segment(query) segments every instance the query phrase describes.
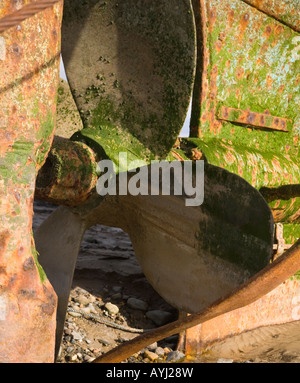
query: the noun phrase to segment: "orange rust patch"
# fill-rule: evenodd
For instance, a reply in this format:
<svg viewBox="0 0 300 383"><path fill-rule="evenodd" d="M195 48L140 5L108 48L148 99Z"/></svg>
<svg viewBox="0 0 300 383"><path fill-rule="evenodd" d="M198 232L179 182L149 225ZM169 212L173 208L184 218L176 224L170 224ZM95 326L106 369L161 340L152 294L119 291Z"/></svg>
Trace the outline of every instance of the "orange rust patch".
<svg viewBox="0 0 300 383"><path fill-rule="evenodd" d="M242 43L246 29L248 25L250 20L250 16L249 13L245 13L242 17L239 24L239 31L238 40L240 44Z"/></svg>
<svg viewBox="0 0 300 383"><path fill-rule="evenodd" d="M0 232L0 255L3 256L5 252L8 245L9 240L11 236L11 233L7 230L3 230L5 231Z"/></svg>
<svg viewBox="0 0 300 383"><path fill-rule="evenodd" d="M209 30L211 33L214 29L214 27L217 17L217 12L215 7L213 7L213 8L209 10L208 14L209 24Z"/></svg>
<svg viewBox="0 0 300 383"><path fill-rule="evenodd" d="M272 33L272 29L271 25L267 25L262 35L264 38L268 38L270 37Z"/></svg>
<svg viewBox="0 0 300 383"><path fill-rule="evenodd" d="M237 68L237 77L239 81L243 76L244 74L244 68Z"/></svg>

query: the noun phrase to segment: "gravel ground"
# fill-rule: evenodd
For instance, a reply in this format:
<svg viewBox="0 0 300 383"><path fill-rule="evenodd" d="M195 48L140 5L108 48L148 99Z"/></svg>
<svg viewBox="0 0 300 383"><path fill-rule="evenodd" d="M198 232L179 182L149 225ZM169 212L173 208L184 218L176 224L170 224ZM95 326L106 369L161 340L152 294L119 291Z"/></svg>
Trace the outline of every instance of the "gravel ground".
<svg viewBox="0 0 300 383"><path fill-rule="evenodd" d="M178 315L177 311L160 297L148 283L137 261L128 235L120 229L97 225L88 230L83 239L76 265L72 289L70 295L68 309L60 351L57 359L57 363L75 363L90 362L99 356L122 343L139 335L141 331L157 327L177 319ZM150 345L124 362L140 363L153 362L171 362L184 360L184 354L176 350L178 336L173 336L155 344ZM34 209L33 232L51 213L57 207L39 201L35 201Z"/></svg>

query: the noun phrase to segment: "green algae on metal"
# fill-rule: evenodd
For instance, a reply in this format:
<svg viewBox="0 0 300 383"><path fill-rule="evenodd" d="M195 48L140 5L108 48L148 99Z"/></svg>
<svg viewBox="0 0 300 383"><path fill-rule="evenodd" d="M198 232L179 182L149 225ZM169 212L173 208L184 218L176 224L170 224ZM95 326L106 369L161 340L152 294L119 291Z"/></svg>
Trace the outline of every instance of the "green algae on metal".
<svg viewBox="0 0 300 383"><path fill-rule="evenodd" d="M293 53L297 47L298 34L286 26L238 0L222 2L222 8L217 0L203 1L207 22L207 40L205 40L207 77L203 79L199 136L207 138L214 136L233 140L237 143L250 145L259 148L298 154L298 146L297 142L300 131L299 96L299 69L300 60L293 57ZM242 127L231 123L222 123L217 117L217 103L230 107L264 114L267 110L270 115L291 119L294 125L289 133L271 132L256 129L250 131L247 126Z"/></svg>
<svg viewBox="0 0 300 383"><path fill-rule="evenodd" d="M90 147L81 142L74 142L62 137L55 136L53 142L50 152L44 166L42 167L37 176L35 194L37 198L56 204L62 204L68 206L78 205L87 199L96 186L98 177L96 155Z"/></svg>
<svg viewBox="0 0 300 383"><path fill-rule="evenodd" d="M188 108L192 91L195 67L195 29L192 8L189 0L179 2L162 0L156 2L127 0L120 2L114 0L109 2L103 7L95 1L90 0L83 4L77 0L65 4L62 53L67 74L74 98L83 121L84 128L78 136L88 136L92 140L92 128L97 135L97 130L103 129L102 143L106 150L114 141L118 142L119 138L113 136L113 132L124 137L122 151L124 146L147 162L151 158L163 159L170 151L182 127ZM109 135L105 133L108 127L115 127Z"/></svg>
<svg viewBox="0 0 300 383"><path fill-rule="evenodd" d="M284 7L269 0L258 2L254 0L245 1L235 0L201 0L201 7L195 7L198 36L198 71L195 81L191 127L192 138L186 140L183 146L191 147L210 163L224 168L244 178L253 186L259 190L263 188L275 189L285 185L296 185L300 183L300 156L299 147L300 125L300 58L298 53L300 37L296 30L286 25L287 17L295 16L299 7L299 1L292 1ZM282 200L276 199L268 200L275 218L284 222L299 222L300 202L297 196ZM274 16L273 10L281 8L277 20L267 15L268 11ZM255 8L264 8L262 12ZM270 9L266 9L269 3Z"/></svg>
<svg viewBox="0 0 300 383"><path fill-rule="evenodd" d="M45 272L39 262L38 259L39 254L37 250L33 247L32 248L32 253L34 261L38 271L41 283L45 283L46 279L47 281L47 276Z"/></svg>
<svg viewBox="0 0 300 383"><path fill-rule="evenodd" d="M297 0L287 1L289 0L242 0L246 3L255 7L259 10L273 17L279 21L287 25L291 28L294 29L298 32L300 32L300 22L299 18L300 8L300 2Z"/></svg>

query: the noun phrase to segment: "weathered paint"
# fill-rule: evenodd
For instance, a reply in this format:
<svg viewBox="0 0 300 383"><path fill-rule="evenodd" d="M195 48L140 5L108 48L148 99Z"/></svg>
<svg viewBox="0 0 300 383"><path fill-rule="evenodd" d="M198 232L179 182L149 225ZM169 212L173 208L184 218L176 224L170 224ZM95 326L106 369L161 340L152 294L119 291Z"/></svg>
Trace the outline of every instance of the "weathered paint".
<svg viewBox="0 0 300 383"><path fill-rule="evenodd" d="M201 111L198 117L198 126L192 126L194 134L200 138L220 137L241 144L263 149L265 151L276 151L298 155L298 139L300 127L299 100L299 74L300 62L292 53L297 47L299 35L295 32L281 23L249 6L239 0L225 1L219 4L217 0L201 0L204 52L201 58L203 62L203 70L196 80L201 82L201 93L195 101L201 103ZM275 132L268 132L256 129L247 131L238 125L224 122L219 120L217 115L219 102L227 107L244 110L250 110L255 113L267 113L271 115L289 119L293 122L289 133Z"/></svg>
<svg viewBox="0 0 300 383"><path fill-rule="evenodd" d="M265 13L239 0L226 1L210 0L195 0L193 4L196 15L198 34L198 69L195 82L191 127L192 139L185 139L182 146L204 158L210 163L222 167L243 177L253 186L259 189L263 187L272 189L300 183L299 139L300 131L300 94L299 90L300 70L299 44L300 38L295 29L286 25L291 16L299 15L299 2L295 1L290 2L280 1L277 5L272 1L252 2ZM273 199L270 203L276 221L291 222L299 222L300 201L297 195L290 195L287 200L277 201ZM266 14L268 5L271 16L276 12L278 20ZM286 20L284 24L279 20Z"/></svg>
<svg viewBox="0 0 300 383"><path fill-rule="evenodd" d="M299 238L300 197L299 192L300 177L299 144L300 124L299 61L299 17L300 5L299 1L271 0L220 1L216 0L195 0L193 4L196 15L198 38L198 68L194 91L191 132L195 138L183 140L180 147L191 158L197 156L240 175L261 192L271 208L275 222L282 222L283 236L286 244L294 244ZM295 281L287 281L255 303L224 315L188 330L185 334L185 351L190 354L203 351L210 344L236 334L261 326L298 320L294 315L295 303L299 303L299 288L298 273L291 277Z"/></svg>
<svg viewBox="0 0 300 383"><path fill-rule="evenodd" d="M294 29L298 32L300 32L299 7L300 9L299 1L279 0L242 0L246 3L255 7L265 13L273 17L283 23Z"/></svg>
<svg viewBox="0 0 300 383"><path fill-rule="evenodd" d="M52 362L54 358L54 339L56 320L56 295L39 264L31 231L32 223L34 190L37 171L44 162L52 141L55 122L57 85L59 73L60 37L62 2L42 12L1 34L1 40L5 47L5 54L0 61L0 143L0 221L1 225L0 240L0 294L2 304L0 326L0 362ZM26 0L22 2L0 0L0 17L10 14L31 1Z"/></svg>

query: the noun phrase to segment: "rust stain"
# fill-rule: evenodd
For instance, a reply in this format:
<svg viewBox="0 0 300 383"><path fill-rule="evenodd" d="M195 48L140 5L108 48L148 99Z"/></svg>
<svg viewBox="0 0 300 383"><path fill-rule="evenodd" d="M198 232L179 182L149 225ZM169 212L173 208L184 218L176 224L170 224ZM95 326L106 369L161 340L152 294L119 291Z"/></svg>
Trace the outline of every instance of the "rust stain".
<svg viewBox="0 0 300 383"><path fill-rule="evenodd" d="M262 35L262 36L264 39L268 39L271 36L272 32L272 25L267 25Z"/></svg>
<svg viewBox="0 0 300 383"><path fill-rule="evenodd" d="M299 7L298 2L292 2L284 0L241 0L250 5L272 17L284 24L288 26L298 32L300 32Z"/></svg>
<svg viewBox="0 0 300 383"><path fill-rule="evenodd" d="M244 110L223 106L222 105L218 113L218 118L222 120L228 120L226 121L236 122L248 125L255 127L262 127L281 131L288 132L287 125L288 120L281 117L271 116L267 110L265 113L258 113L247 110Z"/></svg>
<svg viewBox="0 0 300 383"><path fill-rule="evenodd" d="M238 38L238 42L241 44L243 41L245 32L250 20L250 12L249 14L248 12L243 15L242 15L239 26L239 34L237 38Z"/></svg>
<svg viewBox="0 0 300 383"><path fill-rule="evenodd" d="M53 137L56 108L56 91L59 73L60 35L62 8L62 2L22 22L19 27L11 28L0 34L5 39L6 49L5 59L0 61L0 157L2 165L0 169L0 210L2 226L0 236L1 293L7 296L7 311L6 320L1 322L0 333L0 362L53 362L56 320L56 296L49 282L39 266L32 236L33 201L36 175L48 152ZM1 1L0 10L0 17L13 13L16 9L33 2L30 0L22 1ZM47 314L41 305L50 305ZM44 285L49 293L45 294ZM52 303L52 315L50 308Z"/></svg>

